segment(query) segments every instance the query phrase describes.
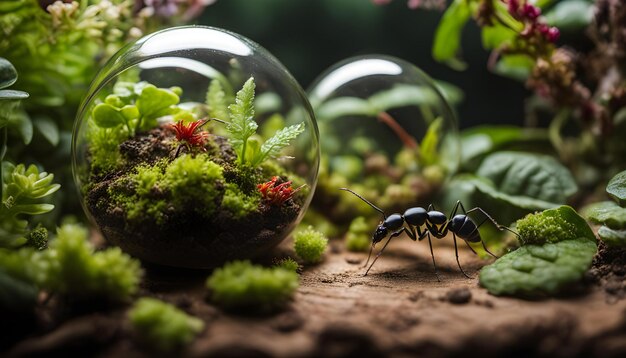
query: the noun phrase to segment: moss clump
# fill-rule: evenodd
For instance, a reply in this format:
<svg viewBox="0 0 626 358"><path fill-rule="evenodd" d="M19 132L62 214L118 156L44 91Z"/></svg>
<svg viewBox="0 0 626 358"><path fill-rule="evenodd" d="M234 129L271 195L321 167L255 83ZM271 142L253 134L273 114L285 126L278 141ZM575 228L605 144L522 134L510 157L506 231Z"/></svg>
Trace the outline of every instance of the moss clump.
<svg viewBox="0 0 626 358"><path fill-rule="evenodd" d="M198 318L188 315L174 306L157 299L144 297L138 300L129 312L129 318L133 328L143 342L162 351L170 351L190 343L195 337L204 327L204 322Z"/></svg>
<svg viewBox="0 0 626 358"><path fill-rule="evenodd" d="M253 212L258 210L261 197L259 192L255 192L251 195L245 195L237 185L231 183L227 183L222 201L222 208L232 213L233 217L238 218L236 219L242 218Z"/></svg>
<svg viewBox="0 0 626 358"><path fill-rule="evenodd" d="M289 257L281 260L275 265L278 267L283 268L287 270L296 272L299 270L300 266L295 260Z"/></svg>
<svg viewBox="0 0 626 358"><path fill-rule="evenodd" d="M356 252L360 252L367 251L371 245L371 227L367 223L365 217L360 216L356 218L352 221L350 225L349 230L346 236L346 248L350 251Z"/></svg>
<svg viewBox="0 0 626 358"><path fill-rule="evenodd" d="M307 229L299 231L294 234L294 249L298 257L307 263L317 263L322 260L322 256L327 246L328 240L323 233L314 230L310 225Z"/></svg>
<svg viewBox="0 0 626 358"><path fill-rule="evenodd" d="M530 214L523 218L517 221L516 227L520 237L521 245L532 244L540 245L548 242L553 243L575 238L584 237L595 241L595 236L583 218L578 215L575 210L568 206L562 206L555 209L546 210L540 213Z"/></svg>
<svg viewBox="0 0 626 358"><path fill-rule="evenodd" d="M259 310L269 310L280 307L288 301L299 286L297 272L280 267L266 268L258 265L254 265L248 261L233 261L214 271L207 281L207 286L211 291L213 301L226 309L241 308L249 308Z"/></svg>
<svg viewBox="0 0 626 358"><path fill-rule="evenodd" d="M95 252L93 247L88 241L88 231L83 227L72 224L63 226L57 230L57 238L50 243L50 250L46 251L47 272L43 286L51 290L76 299L101 299L119 301L128 299L137 291L142 271L138 261L125 254L118 248L111 248L103 251Z"/></svg>
<svg viewBox="0 0 626 358"><path fill-rule="evenodd" d="M99 173L103 173L115 170L119 166L122 161L119 146L122 142L128 138L128 132L124 129L119 129L101 128L91 122L87 132L87 138L90 144L89 153L90 166L93 172Z"/></svg>
<svg viewBox="0 0 626 358"><path fill-rule="evenodd" d="M194 157L190 155L183 155L173 161L166 167L162 183L165 188L168 188L171 193L174 206L180 206L189 205L202 207L205 215L212 215L219 203L218 199L222 193L219 186L224 180L222 167L216 163L210 160L208 156L201 154Z"/></svg>

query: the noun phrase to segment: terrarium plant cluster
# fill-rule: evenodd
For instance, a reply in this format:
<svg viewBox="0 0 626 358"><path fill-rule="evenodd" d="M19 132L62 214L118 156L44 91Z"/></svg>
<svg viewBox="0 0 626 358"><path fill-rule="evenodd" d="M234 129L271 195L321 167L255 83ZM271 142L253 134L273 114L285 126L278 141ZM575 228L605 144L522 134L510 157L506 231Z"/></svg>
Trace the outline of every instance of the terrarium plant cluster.
<svg viewBox="0 0 626 358"><path fill-rule="evenodd" d="M88 124L86 152L87 166L82 188L89 210L107 238L146 260L175 265L174 259L196 267L211 267L230 258L252 255L258 247L270 247L277 243L274 237L291 226L300 213L306 186L303 179L285 169L276 160L297 136L304 132L304 123L284 126L265 138L257 134L258 124L255 119L255 81L249 78L230 104L219 80L213 80L207 92L207 102L189 111L179 102L183 91L179 88L159 88L146 82L116 82L112 92L92 108ZM167 247L195 245L199 248L197 256L178 258ZM207 127L211 120L213 127L220 126L225 135L212 134ZM217 247L237 247L242 237L250 242L249 246L230 250Z"/></svg>

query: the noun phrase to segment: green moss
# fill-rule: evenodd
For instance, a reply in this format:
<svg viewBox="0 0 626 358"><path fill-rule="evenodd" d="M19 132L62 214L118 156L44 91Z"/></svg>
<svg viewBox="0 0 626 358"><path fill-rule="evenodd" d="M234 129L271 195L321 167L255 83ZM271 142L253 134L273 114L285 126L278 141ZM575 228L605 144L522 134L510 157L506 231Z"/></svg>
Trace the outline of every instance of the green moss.
<svg viewBox="0 0 626 358"><path fill-rule="evenodd" d="M47 252L47 274L44 280L43 286L51 290L75 299L100 299L116 301L128 300L137 290L142 272L138 261L125 254L118 248L111 248L103 251L95 252L93 247L88 241L88 231L79 225L67 224L58 229L57 238L50 243L50 248Z"/></svg>
<svg viewBox="0 0 626 358"><path fill-rule="evenodd" d="M225 265L221 268L216 269L207 281L207 286L211 291L213 301L223 307L231 309L236 308L250 308L258 310L270 310L284 305L292 296L298 287L298 276L296 272L281 267L267 268L252 264L248 261L235 261Z"/></svg>
<svg viewBox="0 0 626 358"><path fill-rule="evenodd" d="M314 230L310 225L307 229L299 231L294 234L294 249L299 258L300 258L307 263L317 263L322 260L322 256L327 246L328 240L323 233Z"/></svg>
<svg viewBox="0 0 626 358"><path fill-rule="evenodd" d="M48 230L40 224L36 228L32 230L25 236L26 240L26 245L35 248L39 250L43 250L47 247L48 239Z"/></svg>
<svg viewBox="0 0 626 358"><path fill-rule="evenodd" d="M93 172L107 172L115 170L121 164L122 160L119 148L119 145L128 138L128 132L123 128L112 129L108 128L102 128L90 122L87 132L87 139L89 143L89 160Z"/></svg>
<svg viewBox="0 0 626 358"><path fill-rule="evenodd" d="M289 257L283 259L278 262L276 266L291 271L296 272L299 270L300 266L295 260Z"/></svg>
<svg viewBox="0 0 626 358"><path fill-rule="evenodd" d="M260 202L260 193L255 192L251 195L246 195L241 191L237 185L230 183L225 185L226 186L222 202L222 208L231 212L235 218L241 218L257 210Z"/></svg>
<svg viewBox="0 0 626 358"><path fill-rule="evenodd" d="M143 342L162 351L171 351L190 343L195 337L204 327L204 322L197 318L189 315L172 305L157 299L144 297L136 301L129 313L129 318L133 328Z"/></svg>
<svg viewBox="0 0 626 358"><path fill-rule="evenodd" d="M529 244L536 244L540 245L548 242L552 243L582 237L595 241L595 236L584 219L577 214L575 210L568 206L562 206L558 208L546 210L542 212L534 214L530 214L523 218L517 221L516 227L520 236L520 241L522 245Z"/></svg>
<svg viewBox="0 0 626 358"><path fill-rule="evenodd" d="M201 154L194 157L190 155L183 155L171 162L166 168L162 183L171 193L173 204L177 206L192 205L195 207L201 207L204 215L210 216L214 213L219 203L219 199L222 194L221 186L223 182L223 171L222 167L211 161L205 154Z"/></svg>
<svg viewBox="0 0 626 358"><path fill-rule="evenodd" d="M348 233L346 235L346 246L349 251L357 252L361 252L366 251L370 248L371 244L371 234L372 228L367 222L365 218L361 216L356 218L351 222Z"/></svg>
<svg viewBox="0 0 626 358"><path fill-rule="evenodd" d="M140 166L136 168L136 173L130 176L130 178L134 184L136 192L139 196L148 196L158 183L163 179L164 175L161 167L157 165L155 166L149 166Z"/></svg>

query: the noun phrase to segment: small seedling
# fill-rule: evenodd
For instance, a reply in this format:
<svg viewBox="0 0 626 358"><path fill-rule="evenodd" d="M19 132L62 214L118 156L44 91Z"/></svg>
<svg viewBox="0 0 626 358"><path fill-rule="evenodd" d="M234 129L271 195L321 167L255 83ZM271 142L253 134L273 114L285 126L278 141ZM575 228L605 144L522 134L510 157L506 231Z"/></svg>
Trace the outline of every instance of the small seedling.
<svg viewBox="0 0 626 358"><path fill-rule="evenodd" d="M177 149L175 157L177 157L181 147L184 145L189 149L195 147L199 148L203 151L206 151L205 145L208 139L209 135L208 131L200 130L202 126L208 122L205 120L199 120L186 124L181 120L174 124L170 124L168 127L174 131L176 136L176 139L180 144Z"/></svg>
<svg viewBox="0 0 626 358"><path fill-rule="evenodd" d="M458 257L458 251L456 239L457 236L465 242L472 252L476 253L469 243L481 242L485 251L494 257L498 257L487 249L482 239L478 228L488 220L492 222L498 229L510 231L517 235L518 234L504 226L500 225L482 209L478 207L466 211L461 202L457 201L448 219L443 213L434 209L433 204L429 205L428 210L421 207L413 207L406 210L403 214L395 213L388 216L381 209L350 189L340 188L355 195L383 215L383 220L376 229L372 237L372 243L365 267L369 262L374 246L390 234L389 238L366 271L364 276L367 274L393 238L405 233L414 241L421 241L424 237L428 238L429 246L436 277L440 281L432 248L431 235L438 239L445 237L449 230L453 236L456 260L459 268L466 277L470 278L461 267ZM478 225L467 215L475 211L481 212L485 217ZM456 214L460 206L463 214ZM427 227L422 231L421 226Z"/></svg>
<svg viewBox="0 0 626 358"><path fill-rule="evenodd" d="M324 234L313 229L310 225L307 229L294 233L294 249L299 258L300 258L307 263L311 264L321 262L323 253L326 249L328 241Z"/></svg>
<svg viewBox="0 0 626 358"><path fill-rule="evenodd" d="M145 297L138 300L130 311L129 318L133 328L140 338L145 343L162 351L170 351L190 343L195 337L204 327L204 322L198 318L188 315L174 306L165 302L152 298Z"/></svg>

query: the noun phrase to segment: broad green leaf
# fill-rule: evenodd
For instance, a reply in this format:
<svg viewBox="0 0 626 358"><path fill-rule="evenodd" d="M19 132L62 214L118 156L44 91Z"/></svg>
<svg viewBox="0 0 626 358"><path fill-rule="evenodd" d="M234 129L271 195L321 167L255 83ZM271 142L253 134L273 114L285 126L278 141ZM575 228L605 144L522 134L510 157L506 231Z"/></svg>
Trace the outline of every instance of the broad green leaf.
<svg viewBox="0 0 626 358"><path fill-rule="evenodd" d="M323 103L316 109L315 114L320 121L329 121L344 116L357 116L361 115L366 116L376 116L378 113L378 109L374 107L366 100L354 97L340 97L335 99L330 100Z"/></svg>
<svg viewBox="0 0 626 358"><path fill-rule="evenodd" d="M579 238L584 238L594 242L596 241L595 235L585 220L572 208L568 206L562 206L560 207L529 215L517 221L516 226L519 236L519 240L522 245L531 244L541 245L549 242L551 243Z"/></svg>
<svg viewBox="0 0 626 358"><path fill-rule="evenodd" d="M123 114L116 108L108 104L103 103L96 105L92 113L92 116L97 126L104 128L112 128L125 123L126 120Z"/></svg>
<svg viewBox="0 0 626 358"><path fill-rule="evenodd" d="M493 200L498 201L507 206L524 209L525 212L549 209L559 205L561 203L557 203L546 201L523 195L514 195L505 193L494 187L492 182L483 178L475 177L471 182L479 192Z"/></svg>
<svg viewBox="0 0 626 358"><path fill-rule="evenodd" d="M529 153L513 152L496 152L486 157L477 171L476 175L489 179L499 192L509 195L526 197L547 202L562 204L566 202L568 198L577 192L578 188L570 171L552 157L548 156Z"/></svg>
<svg viewBox="0 0 626 358"><path fill-rule="evenodd" d="M159 112L179 102L179 97L172 91L168 89L158 88L153 85L146 85L142 90L140 95L136 102L136 105L142 117L150 118L154 118L158 117Z"/></svg>
<svg viewBox="0 0 626 358"><path fill-rule="evenodd" d="M46 213L51 211L54 209L54 205L50 204L23 204L19 205L15 205L11 208L11 212L31 215L37 215Z"/></svg>
<svg viewBox="0 0 626 358"><path fill-rule="evenodd" d="M546 130L540 129L523 128L514 126L477 126L461 132L461 143L462 147L461 156L461 163L465 170L472 172L476 170L484 156L495 151L505 149L535 149L542 146L550 146L549 138Z"/></svg>
<svg viewBox="0 0 626 358"><path fill-rule="evenodd" d="M436 164L439 160L438 148L441 131L441 126L443 122L443 117L438 117L430 124L425 135L424 136L420 145L419 153L421 164L425 166Z"/></svg>
<svg viewBox="0 0 626 358"><path fill-rule="evenodd" d="M17 80L18 75L16 70L14 66L7 59L0 57L0 89L6 88L14 84Z"/></svg>
<svg viewBox="0 0 626 358"><path fill-rule="evenodd" d="M626 247L626 230L615 230L610 228L606 226L601 226L598 231L598 235L602 240L604 242L608 245L612 247Z"/></svg>
<svg viewBox="0 0 626 358"><path fill-rule="evenodd" d="M593 21L594 8L594 4L591 2L583 0L569 0L559 2L550 10L544 16L548 24L552 26L556 26L560 31L573 31L585 29Z"/></svg>
<svg viewBox="0 0 626 358"><path fill-rule="evenodd" d="M33 122L35 127L41 134L51 145L56 146L59 142L59 130L57 124L48 117L37 117Z"/></svg>
<svg viewBox="0 0 626 358"><path fill-rule="evenodd" d="M603 202L596 203L586 206L582 211L584 216L593 223L605 225L609 228L617 230L626 229L626 208L622 208L612 201L605 201Z"/></svg>
<svg viewBox="0 0 626 358"><path fill-rule="evenodd" d="M126 105L119 109L120 112L127 121L132 120L138 118L140 114L138 108L134 105Z"/></svg>
<svg viewBox="0 0 626 358"><path fill-rule="evenodd" d="M609 182L606 188L606 192L614 199L618 202L620 206L626 206L626 170L619 173L612 178Z"/></svg>
<svg viewBox="0 0 626 358"><path fill-rule="evenodd" d="M454 0L444 14L436 30L432 51L433 58L440 62L446 62L454 68L460 70L464 68L465 64L459 61L456 57L459 52L462 32L463 28L471 16L471 12L468 1L464 0Z"/></svg>
<svg viewBox="0 0 626 358"><path fill-rule="evenodd" d="M596 243L585 238L579 238L541 245L529 245L523 246L516 250L501 257L492 264L482 268L479 278L481 285L494 295L514 295L531 296L551 294L556 293L570 284L579 281L590 266L597 249Z"/></svg>

